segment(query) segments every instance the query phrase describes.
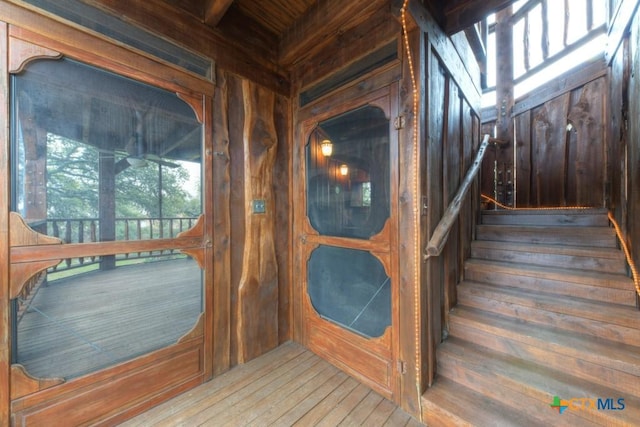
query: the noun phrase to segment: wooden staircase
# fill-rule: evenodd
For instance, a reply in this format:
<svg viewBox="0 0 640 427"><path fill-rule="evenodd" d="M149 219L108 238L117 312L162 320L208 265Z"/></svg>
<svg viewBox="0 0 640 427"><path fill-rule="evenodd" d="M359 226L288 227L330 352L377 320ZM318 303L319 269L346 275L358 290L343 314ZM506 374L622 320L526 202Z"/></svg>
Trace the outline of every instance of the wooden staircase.
<svg viewBox="0 0 640 427"><path fill-rule="evenodd" d="M640 421L640 312L636 307L636 296L633 281L628 277L625 258L618 246L614 229L610 227L606 210L533 211L484 211L477 232L477 240L472 243L472 257L465 264L464 280L458 287L458 304L449 315L449 335L437 351L438 371L434 385L422 396L423 420L429 426L539 426L639 425ZM551 406L556 396L571 405L562 414Z"/></svg>

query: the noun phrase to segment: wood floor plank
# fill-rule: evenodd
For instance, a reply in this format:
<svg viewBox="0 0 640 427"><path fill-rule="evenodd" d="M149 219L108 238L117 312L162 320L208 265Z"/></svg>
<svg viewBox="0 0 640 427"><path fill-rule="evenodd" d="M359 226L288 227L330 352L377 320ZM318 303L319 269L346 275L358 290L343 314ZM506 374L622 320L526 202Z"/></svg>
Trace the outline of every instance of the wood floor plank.
<svg viewBox="0 0 640 427"><path fill-rule="evenodd" d="M318 360L314 358L310 358L307 363L299 365L298 369L294 369L256 392L245 400L235 405L223 414L215 416L215 419L209 420L224 425L244 425L260 416L266 411L279 404L284 396L290 394L291 390L287 391L288 388L298 389L301 382L303 384L327 367Z"/></svg>
<svg viewBox="0 0 640 427"><path fill-rule="evenodd" d="M275 387L269 386L275 381L277 386L280 377L285 376L290 379L292 375L301 373L316 361L307 353L303 353L302 355L255 381L251 384L235 392L212 405L202 408L184 421L185 425L200 425L227 411L238 412L233 406L246 407L242 402L254 403L255 399L263 397L263 394L267 394Z"/></svg>
<svg viewBox="0 0 640 427"><path fill-rule="evenodd" d="M342 420L348 416L351 412L371 391L369 388L362 384L359 384L356 388L349 393L340 403L316 425L320 427L334 427L339 424Z"/></svg>
<svg viewBox="0 0 640 427"><path fill-rule="evenodd" d="M328 383L328 387L335 387L334 383L344 379L345 375L340 376L341 379L330 381L341 372L336 368L322 363L318 365L324 368L302 385L299 380L288 384L280 390L276 399L268 399L269 407L257 417L247 420L246 425L254 425L256 426L272 424L283 415L293 409L300 406L316 390L321 389Z"/></svg>
<svg viewBox="0 0 640 427"><path fill-rule="evenodd" d="M365 420L370 416L378 405L383 399L378 393L369 393L347 416L339 425L344 427L351 426L358 426L363 425Z"/></svg>
<svg viewBox="0 0 640 427"><path fill-rule="evenodd" d="M399 407L396 408L384 424L383 427L396 427L405 426L409 421L412 417L407 413Z"/></svg>
<svg viewBox="0 0 640 427"><path fill-rule="evenodd" d="M252 361L234 368L210 381L120 425L126 427L223 426L227 427L264 426L319 426L357 425L398 427L406 425L412 417L394 404L303 347L294 343L286 343L276 349Z"/></svg>
<svg viewBox="0 0 640 427"><path fill-rule="evenodd" d="M157 425L161 422L170 425L179 423L181 418L188 417L190 413L194 413L199 406L204 407L215 403L229 395L250 385L279 366L286 363L306 352L302 347L292 343L286 343L281 346L262 356L246 364L238 366L211 381L177 397L166 403L158 406L128 422L122 425L126 427L142 427L150 425Z"/></svg>
<svg viewBox="0 0 640 427"><path fill-rule="evenodd" d="M302 427L316 424L329 412L334 409L336 405L356 387L359 383L354 378L349 378L340 384L329 394L321 397L325 397L294 424L296 426Z"/></svg>
<svg viewBox="0 0 640 427"><path fill-rule="evenodd" d="M387 399L382 399L378 405L370 415L363 423L364 425L379 426L384 425L396 409L396 405L392 402Z"/></svg>

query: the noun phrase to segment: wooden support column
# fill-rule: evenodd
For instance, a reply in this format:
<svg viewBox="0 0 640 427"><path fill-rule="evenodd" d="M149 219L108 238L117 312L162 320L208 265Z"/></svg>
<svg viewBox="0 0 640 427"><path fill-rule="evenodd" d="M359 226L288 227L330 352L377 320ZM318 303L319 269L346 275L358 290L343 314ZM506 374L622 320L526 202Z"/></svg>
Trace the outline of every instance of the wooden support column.
<svg viewBox="0 0 640 427"><path fill-rule="evenodd" d="M34 125L21 126L22 137L24 142L25 159L24 186L24 217L28 224L37 231L46 234L47 203L46 178L46 155L47 147L46 132L37 126L37 122L32 111L31 102L27 94L20 97L20 105L19 114L21 123L29 123Z"/></svg>
<svg viewBox="0 0 640 427"><path fill-rule="evenodd" d="M243 252L242 273L238 288L237 311L237 333L238 363L244 363L278 346L278 272L274 241L275 227L274 217L275 213L273 187L273 167L275 163L277 144L277 136L273 118L275 106L275 94L244 79L242 83L242 92L244 104L244 122L243 131L244 153L244 194L245 212L244 223L245 235ZM262 204L262 209L255 207Z"/></svg>
<svg viewBox="0 0 640 427"><path fill-rule="evenodd" d="M115 159L112 153L99 152L99 240L102 242L115 240L115 175ZM109 270L115 268L115 255L101 256L100 270Z"/></svg>
<svg viewBox="0 0 640 427"><path fill-rule="evenodd" d="M512 140L513 135L513 125L510 116L513 108L514 102L513 67L513 33L512 28L508 21L511 16L511 5L496 14L496 53L497 51L496 81L499 82L496 87L497 111L497 133L496 137L504 141Z"/></svg>
<svg viewBox="0 0 640 427"><path fill-rule="evenodd" d="M496 83L496 100L497 104L496 137L504 143L496 147L495 160L497 183L501 192L498 196L499 201L509 205L513 199L506 194L508 190L507 181L513 181L513 141L514 125L511 117L514 103L513 48L513 32L509 20L512 14L512 7L510 6L496 13Z"/></svg>

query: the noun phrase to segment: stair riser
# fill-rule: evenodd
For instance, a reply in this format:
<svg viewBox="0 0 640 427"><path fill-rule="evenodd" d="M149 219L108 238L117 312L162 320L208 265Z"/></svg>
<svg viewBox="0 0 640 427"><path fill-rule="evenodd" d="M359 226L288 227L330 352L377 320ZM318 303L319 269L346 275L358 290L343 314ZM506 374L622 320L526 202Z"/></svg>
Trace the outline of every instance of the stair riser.
<svg viewBox="0 0 640 427"><path fill-rule="evenodd" d="M547 343L532 341L528 342L516 340L500 334L483 330L482 325L478 326L468 320L452 315L450 319L450 326L449 335L457 338L490 348L495 351L524 359L601 385L607 387L613 387L620 392L621 397L630 396L640 397L640 382L635 374L611 367L615 360L608 364L598 364L576 358L573 349L548 346ZM523 336L523 340L528 338Z"/></svg>
<svg viewBox="0 0 640 427"><path fill-rule="evenodd" d="M635 306L635 294L633 290L618 289L593 286L577 283L566 282L558 280L540 278L531 276L519 276L519 275L488 271L470 266L465 267L465 279L468 280L497 285L514 287L528 290L535 289L542 292L575 297L598 301L604 301L631 306Z"/></svg>
<svg viewBox="0 0 640 427"><path fill-rule="evenodd" d="M551 402L556 395L566 398L577 397L601 397L619 395L618 391L611 387L602 387L596 384L535 364L529 363L508 355L501 355L483 346L474 345L452 338L438 348L438 371L440 376L449 375L447 365L455 364L463 370L463 375L467 375L466 371L475 371L474 375L480 375L486 380L490 387L504 387L546 403ZM625 411L580 411L575 414L590 420L596 420L599 425L606 425L610 426L635 424L631 421L640 419L640 401L628 396L625 400L626 406ZM543 425L554 425L558 414L555 410L555 417ZM466 379L460 378L456 384L464 385Z"/></svg>
<svg viewBox="0 0 640 427"><path fill-rule="evenodd" d="M474 424L468 422L455 415L456 414L450 412L438 405L433 404L427 400L423 399L422 407L423 419L429 427L448 427L452 426L461 427L474 427Z"/></svg>
<svg viewBox="0 0 640 427"><path fill-rule="evenodd" d="M580 228L573 230L552 228L528 229L519 228L516 230L498 226L493 226L479 225L477 228L477 240L498 241L517 243L558 245L564 245L588 247L616 248L617 244L615 232L610 229L606 228L596 230L590 229L587 233Z"/></svg>
<svg viewBox="0 0 640 427"><path fill-rule="evenodd" d="M552 226L599 226L606 227L610 224L606 214L591 215L571 214L544 215L540 214L522 214L516 215L483 213L482 218L482 224L493 225L513 225Z"/></svg>
<svg viewBox="0 0 640 427"><path fill-rule="evenodd" d="M627 274L626 261L622 258L618 259L602 258L595 256L583 256L552 254L533 252L493 249L489 249L481 247L476 247L472 246L471 256L476 259L505 262L525 263L539 266L564 268L622 274Z"/></svg>
<svg viewBox="0 0 640 427"><path fill-rule="evenodd" d="M551 409L549 405L553 400L554 392L540 390L533 396L527 384L522 384L504 377L494 375L471 368L467 364L448 353L443 353L438 360L438 374L467 387L479 393L497 400L503 404L520 411L525 411L527 415L538 420L541 425L567 426L586 425L590 422L595 422L607 425L620 425L619 421L609 413L598 411L586 411L564 413L562 417Z"/></svg>
<svg viewBox="0 0 640 427"><path fill-rule="evenodd" d="M518 320L544 325L553 325L557 328L563 330L591 336L595 338L604 337L612 341L630 345L640 346L640 329L634 329L564 313L554 312L531 306L521 305L493 298L487 298L467 293L461 288L458 293L458 305L477 308L494 313L512 317Z"/></svg>

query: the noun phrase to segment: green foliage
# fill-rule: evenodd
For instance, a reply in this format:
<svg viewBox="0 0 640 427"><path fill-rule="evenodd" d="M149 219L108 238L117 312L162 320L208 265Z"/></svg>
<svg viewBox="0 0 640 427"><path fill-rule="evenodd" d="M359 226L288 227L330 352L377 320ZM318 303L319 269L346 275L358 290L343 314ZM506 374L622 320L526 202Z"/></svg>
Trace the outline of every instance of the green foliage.
<svg viewBox="0 0 640 427"><path fill-rule="evenodd" d="M146 167L136 168L128 167L123 155L115 154L115 163L120 162L126 167L115 176L115 206L117 218L180 217L195 217L201 212L200 189L188 189L191 185L189 173L185 167L170 168L148 160ZM97 218L99 214L99 151L91 146L58 136L49 134L47 148L47 195L48 215L49 219L62 218Z"/></svg>

